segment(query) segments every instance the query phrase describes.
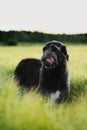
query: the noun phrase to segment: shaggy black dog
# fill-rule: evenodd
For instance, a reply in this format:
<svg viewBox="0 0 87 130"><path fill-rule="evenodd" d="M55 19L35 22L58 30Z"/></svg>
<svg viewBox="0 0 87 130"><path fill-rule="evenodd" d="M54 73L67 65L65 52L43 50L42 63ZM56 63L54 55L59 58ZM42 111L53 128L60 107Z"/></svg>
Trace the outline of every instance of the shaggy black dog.
<svg viewBox="0 0 87 130"><path fill-rule="evenodd" d="M46 44L43 49L43 55L41 59L42 60L36 59L25 59L21 61L18 65L15 70L15 78L18 82L22 89L25 88L29 89L34 87L35 89L38 85L39 87L38 92L42 95L48 96L50 98L55 102L57 102L59 103L66 100L67 97L69 92L69 83L70 85L68 70L67 65L67 61L69 57L67 53L66 46L60 42L58 41L51 41Z"/></svg>

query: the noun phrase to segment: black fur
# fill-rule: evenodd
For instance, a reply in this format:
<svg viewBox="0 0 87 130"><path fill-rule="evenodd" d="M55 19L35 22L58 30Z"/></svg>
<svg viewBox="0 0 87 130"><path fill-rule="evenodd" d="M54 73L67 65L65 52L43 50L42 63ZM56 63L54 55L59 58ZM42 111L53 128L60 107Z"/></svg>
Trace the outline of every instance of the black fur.
<svg viewBox="0 0 87 130"><path fill-rule="evenodd" d="M65 45L62 44L62 43L55 41L53 41L46 44L46 45L43 49L43 55L41 59L43 64L40 71L40 79L39 83L40 87L39 88L39 92L44 95L46 95L50 97L51 92L52 93L56 93L54 92L58 91L60 92L59 97L54 101L56 102L60 102L66 100L67 97L69 92L69 76L68 72L67 61L69 58ZM48 58L53 58L55 62L54 63L52 66L46 66L44 63L44 61Z"/></svg>
<svg viewBox="0 0 87 130"><path fill-rule="evenodd" d="M43 95L47 96L51 98L51 94L53 94L57 92L61 92L59 93L59 97L55 99L56 100L54 101L59 103L66 100L67 97L69 92L69 83L70 85L67 63L67 59L68 61L69 57L67 53L66 46L60 42L58 41L50 41L52 42L48 42L43 48L43 55L41 59L42 60L36 59L25 59L20 62L16 68L14 74L15 74L15 78L18 82L22 89L24 88L31 89L33 85L34 89L35 88L39 86L38 92L42 95Z"/></svg>
<svg viewBox="0 0 87 130"><path fill-rule="evenodd" d="M42 65L40 60L38 59L32 58L34 59L23 59L17 66L14 72L14 77L21 89L27 89L36 88L38 86L39 80L39 75L40 71L39 73L40 69L41 65Z"/></svg>

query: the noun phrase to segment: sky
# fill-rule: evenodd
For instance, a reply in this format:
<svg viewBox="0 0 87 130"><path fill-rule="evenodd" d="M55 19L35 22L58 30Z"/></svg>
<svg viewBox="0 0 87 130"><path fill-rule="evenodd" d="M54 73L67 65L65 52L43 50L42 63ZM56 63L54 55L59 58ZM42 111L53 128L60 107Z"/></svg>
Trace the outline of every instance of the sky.
<svg viewBox="0 0 87 130"><path fill-rule="evenodd" d="M87 33L87 0L0 0L0 30L6 30L4 31L13 30L21 30L34 31L38 31L42 32L58 34L58 33L62 34L63 33L70 34L83 33Z"/></svg>

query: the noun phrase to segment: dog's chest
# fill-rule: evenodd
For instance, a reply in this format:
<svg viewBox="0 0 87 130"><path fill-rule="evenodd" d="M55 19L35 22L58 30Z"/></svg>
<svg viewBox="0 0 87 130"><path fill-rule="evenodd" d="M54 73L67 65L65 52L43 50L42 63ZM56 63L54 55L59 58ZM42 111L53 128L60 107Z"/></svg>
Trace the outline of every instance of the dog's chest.
<svg viewBox="0 0 87 130"><path fill-rule="evenodd" d="M47 87L45 88L49 88L49 91L51 89L55 91L59 89L60 89L61 85L61 78L59 74L54 74L50 73L52 74L49 73L48 74L44 76L44 81L45 85L43 85Z"/></svg>
<svg viewBox="0 0 87 130"><path fill-rule="evenodd" d="M60 91L57 90L56 92L50 94L50 97L51 101L55 102L60 96Z"/></svg>

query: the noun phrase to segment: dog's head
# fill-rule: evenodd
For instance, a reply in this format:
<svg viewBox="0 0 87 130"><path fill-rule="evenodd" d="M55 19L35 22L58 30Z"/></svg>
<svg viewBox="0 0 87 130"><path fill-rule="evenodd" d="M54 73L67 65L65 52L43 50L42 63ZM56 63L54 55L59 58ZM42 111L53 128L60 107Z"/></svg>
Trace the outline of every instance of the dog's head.
<svg viewBox="0 0 87 130"><path fill-rule="evenodd" d="M69 60L69 55L67 53L66 46L60 42L58 41L50 41L52 42L48 42L43 48L43 55L41 59L41 60L45 68L50 69L54 68L59 65L64 64L62 63L66 60Z"/></svg>

